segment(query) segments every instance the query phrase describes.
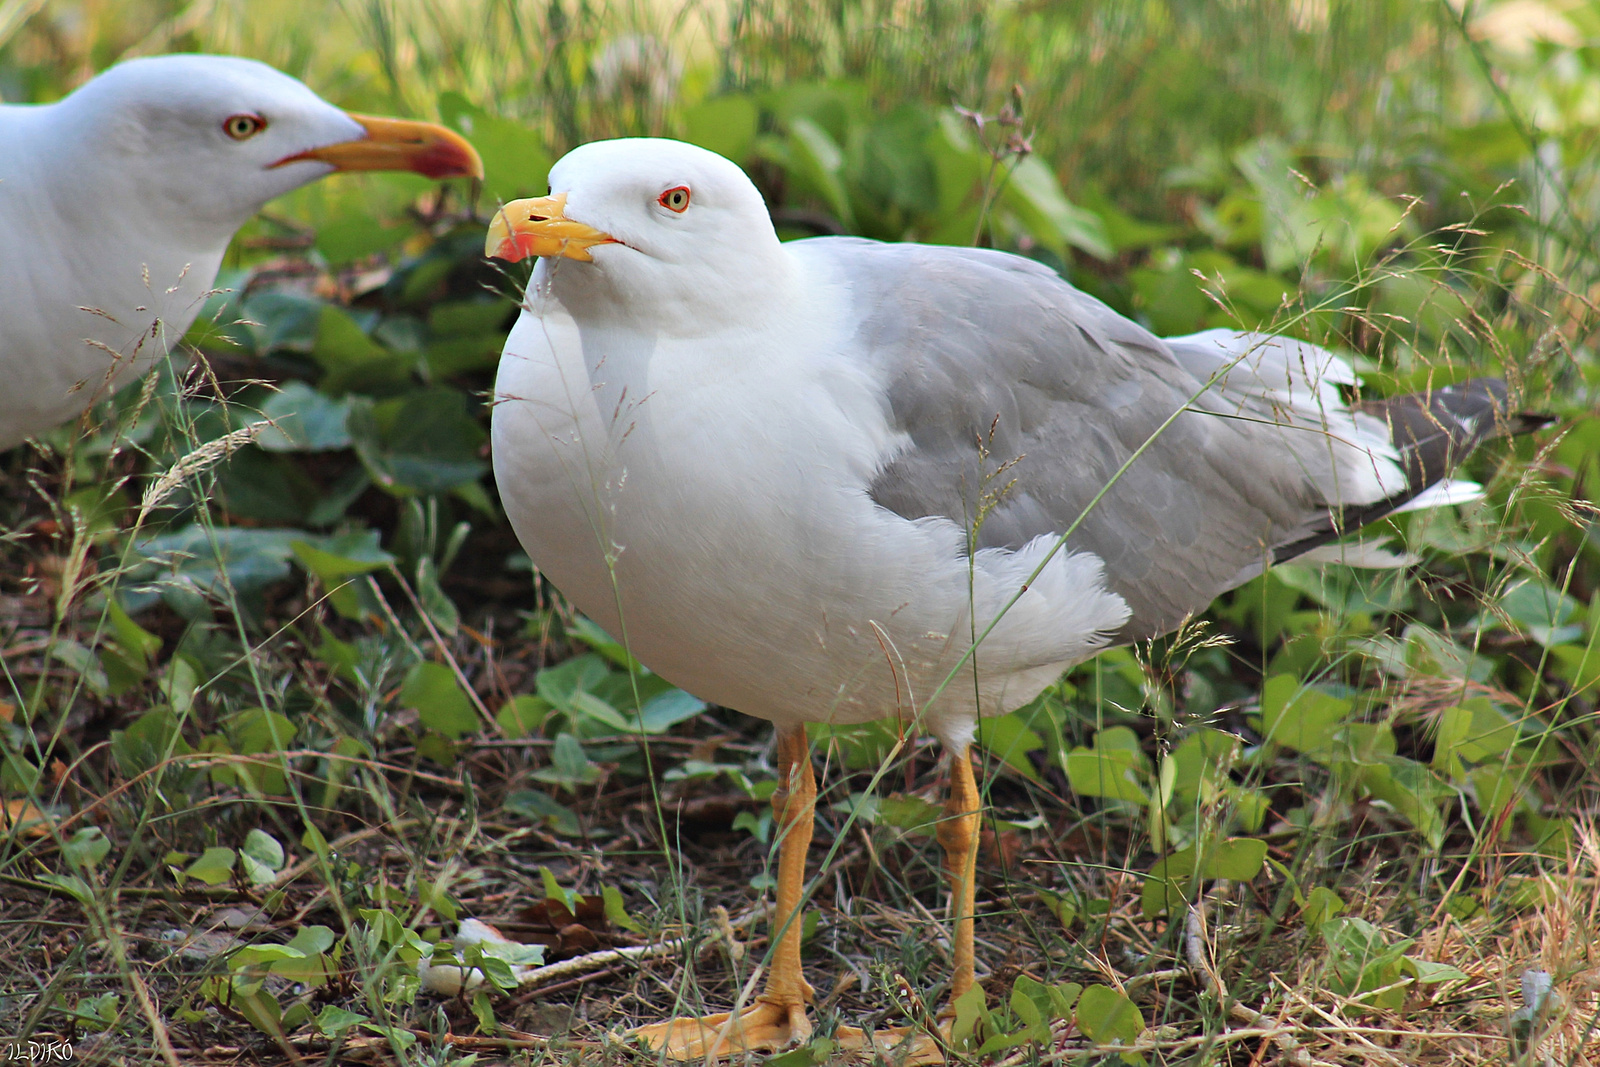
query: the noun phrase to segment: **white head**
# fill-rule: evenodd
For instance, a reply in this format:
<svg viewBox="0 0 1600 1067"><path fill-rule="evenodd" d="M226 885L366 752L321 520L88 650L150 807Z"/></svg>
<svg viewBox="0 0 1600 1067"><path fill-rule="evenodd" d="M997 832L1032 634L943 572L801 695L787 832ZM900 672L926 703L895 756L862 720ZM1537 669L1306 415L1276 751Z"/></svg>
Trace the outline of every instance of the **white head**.
<svg viewBox="0 0 1600 1067"><path fill-rule="evenodd" d="M130 60L109 69L51 108L50 151L57 156L71 194L99 199L103 211L145 212L166 228L225 231L228 236L269 200L335 170L413 170L435 178L482 174L481 164L470 145L453 132L435 125L350 115L324 101L302 83L263 64L235 57L183 54Z"/></svg>
<svg viewBox="0 0 1600 1067"><path fill-rule="evenodd" d="M530 256L547 257L540 269L566 303L617 318L636 318L662 330L706 321L706 313L731 306L760 307L765 296L788 280L788 265L761 195L739 166L708 150L668 139L639 138L593 142L571 151L551 169L549 196L509 202L494 216L485 254L514 262Z"/></svg>

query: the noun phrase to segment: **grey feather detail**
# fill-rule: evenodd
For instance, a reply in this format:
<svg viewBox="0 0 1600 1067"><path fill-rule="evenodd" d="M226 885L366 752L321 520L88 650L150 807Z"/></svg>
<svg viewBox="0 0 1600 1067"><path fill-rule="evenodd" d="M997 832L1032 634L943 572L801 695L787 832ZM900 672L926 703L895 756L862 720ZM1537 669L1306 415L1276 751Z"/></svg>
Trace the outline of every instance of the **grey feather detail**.
<svg viewBox="0 0 1600 1067"><path fill-rule="evenodd" d="M890 423L910 444L885 459L869 489L877 504L909 519L941 515L968 528L974 548L1018 548L1037 536L1062 533L1082 516L1067 545L1102 558L1110 586L1133 609L1119 642L1161 635L1273 560L1275 548L1319 534L1341 507L1337 466L1365 453L1349 442L1331 441L1318 407L1336 407L1345 423L1356 424L1337 393L1351 372L1324 350L1294 341L1219 331L1166 343L1030 260L990 251L819 237L787 246L848 289L860 327L851 345L882 379ZM1178 415L1090 510L1095 495L1174 412ZM1374 453L1390 451L1378 420L1362 413L1359 434L1376 427Z"/></svg>

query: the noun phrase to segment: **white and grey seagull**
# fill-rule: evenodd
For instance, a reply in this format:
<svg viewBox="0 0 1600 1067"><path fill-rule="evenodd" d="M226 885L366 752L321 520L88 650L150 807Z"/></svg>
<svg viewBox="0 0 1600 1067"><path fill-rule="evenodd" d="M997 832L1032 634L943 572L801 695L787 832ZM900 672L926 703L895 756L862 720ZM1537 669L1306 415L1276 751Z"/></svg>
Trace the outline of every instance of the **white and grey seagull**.
<svg viewBox="0 0 1600 1067"><path fill-rule="evenodd" d="M336 170L410 170L435 178L482 175L481 162L470 144L454 132L435 124L348 114L323 100L302 83L259 62L233 57L187 54L136 59L114 66L55 104L0 106L0 378L0 450L68 420L165 357L199 313L234 232L268 201Z"/></svg>
<svg viewBox="0 0 1600 1067"><path fill-rule="evenodd" d="M1293 339L1221 330L1161 340L1029 259L994 251L826 237L780 244L759 191L733 162L677 141L634 139L585 144L552 168L550 196L506 204L493 220L486 252L507 260L541 256L500 362L493 419L493 467L504 506L533 563L577 606L664 678L701 697L777 724L780 786L772 801L781 832L774 950L765 993L735 1013L667 1020L635 1032L677 1059L779 1047L810 1034L798 917L816 793L804 725L901 718L935 734L951 756L951 792L937 835L946 853L955 921L951 999L972 987L974 886L980 801L968 752L979 719L1027 703L1066 669L1110 645L1161 635L1276 561L1308 553L1397 508L1470 498L1477 487L1445 480L1448 469L1478 442L1507 428L1503 383L1487 380L1369 406L1346 406L1340 388L1356 381L1350 367L1326 350ZM927 1041L904 1052L932 1062L939 1052ZM854 1029L838 1035L846 1047L871 1039ZM907 1039L898 1031L876 1035L880 1047Z"/></svg>

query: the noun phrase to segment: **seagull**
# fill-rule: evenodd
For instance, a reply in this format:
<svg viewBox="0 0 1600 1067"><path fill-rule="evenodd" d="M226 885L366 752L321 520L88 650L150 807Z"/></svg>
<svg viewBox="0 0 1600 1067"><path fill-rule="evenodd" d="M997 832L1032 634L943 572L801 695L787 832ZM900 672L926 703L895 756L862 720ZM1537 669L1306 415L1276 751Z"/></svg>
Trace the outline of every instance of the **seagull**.
<svg viewBox="0 0 1600 1067"><path fill-rule="evenodd" d="M347 114L324 101L300 82L259 62L234 57L187 54L134 59L112 67L55 104L0 106L0 372L9 384L0 394L0 450L75 417L160 360L180 340L204 303L234 232L269 200L335 171L411 170L436 179L483 175L478 154L461 136L434 124Z"/></svg>
<svg viewBox="0 0 1600 1067"><path fill-rule="evenodd" d="M622 139L581 145L550 171L551 195L508 203L492 218L485 253L509 261L540 256L499 365L491 423L495 481L518 537L538 569L574 604L664 678L706 700L773 721L777 731L779 856L773 950L765 993L737 1011L646 1025L633 1033L675 1059L722 1057L806 1040L812 989L801 972L801 906L816 791L805 725L898 718L937 737L950 756L950 793L937 831L953 896L952 1002L974 985L973 920L980 800L969 752L979 718L1020 708L1069 668L1109 646L1163 635L1272 563L1324 551L1367 562L1342 536L1396 509L1469 500L1479 488L1445 476L1481 440L1509 429L1503 382L1485 379L1385 402L1346 404L1355 373L1331 351L1291 338L1221 330L1161 340L1036 262L1000 251L828 237L780 243L760 193L738 166L712 152L666 139ZM904 1029L871 1035L843 1027L841 1046L898 1047L915 1062L938 1062L938 1048Z"/></svg>

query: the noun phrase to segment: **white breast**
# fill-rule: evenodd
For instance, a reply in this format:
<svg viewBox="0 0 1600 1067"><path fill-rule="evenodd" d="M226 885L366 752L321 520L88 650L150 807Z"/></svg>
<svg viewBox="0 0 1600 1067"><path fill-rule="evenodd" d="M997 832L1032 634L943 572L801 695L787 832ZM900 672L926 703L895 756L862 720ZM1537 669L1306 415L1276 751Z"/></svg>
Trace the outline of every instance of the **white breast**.
<svg viewBox="0 0 1600 1067"><path fill-rule="evenodd" d="M1043 539L1019 552L983 551L969 569L963 529L944 519L908 521L874 504L866 488L887 458L908 445L888 424L881 384L847 356L820 356L849 350L829 309L846 305L815 284L791 320L757 333L722 334L689 344L579 325L549 296L535 298L508 338L497 381L493 442L497 485L515 529L535 563L577 607L627 644L653 670L702 698L776 721L860 721L918 712L970 645L974 607L981 629L1018 590L1052 546ZM1098 559L1059 553L978 651L983 713L1002 712L1031 698L1066 665L1090 655L1126 617L1127 607L1104 587ZM976 702L971 675L954 680L931 706L929 727L949 738L970 732Z"/></svg>

